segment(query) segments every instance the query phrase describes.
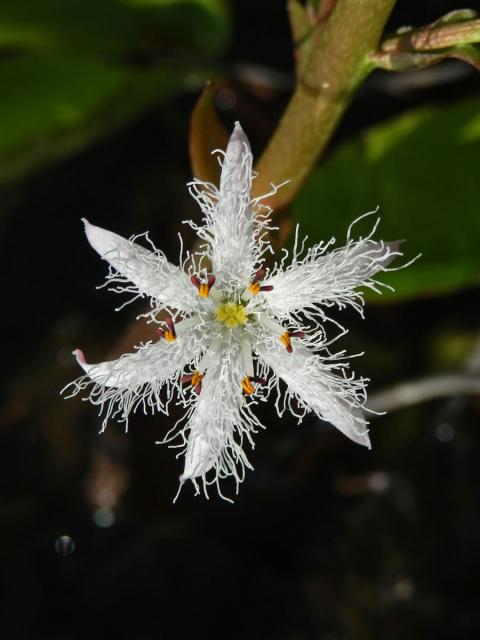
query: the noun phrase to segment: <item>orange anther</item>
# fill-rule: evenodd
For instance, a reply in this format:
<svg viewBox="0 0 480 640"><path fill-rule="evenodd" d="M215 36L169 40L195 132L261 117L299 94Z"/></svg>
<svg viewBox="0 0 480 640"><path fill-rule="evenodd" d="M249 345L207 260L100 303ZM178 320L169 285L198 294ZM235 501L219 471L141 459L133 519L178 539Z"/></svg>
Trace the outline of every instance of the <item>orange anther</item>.
<svg viewBox="0 0 480 640"><path fill-rule="evenodd" d="M200 394L202 386L202 382L204 375L197 371L192 374L187 374L183 376L181 380L182 384L190 383L196 393Z"/></svg>
<svg viewBox="0 0 480 640"><path fill-rule="evenodd" d="M206 284L201 284L198 289L200 297L204 298L208 297L209 293L209 286Z"/></svg>
<svg viewBox="0 0 480 640"><path fill-rule="evenodd" d="M288 331L287 331L281 335L280 338L281 343L286 347L287 352L291 353L292 351L291 339L290 335Z"/></svg>
<svg viewBox="0 0 480 640"><path fill-rule="evenodd" d="M261 286L259 282L257 281L258 282L253 282L250 284L248 288L252 295L256 295L260 292Z"/></svg>
<svg viewBox="0 0 480 640"><path fill-rule="evenodd" d="M249 376L245 376L241 381L241 385L244 391L247 395L251 395L254 391L254 388L250 380Z"/></svg>
<svg viewBox="0 0 480 640"><path fill-rule="evenodd" d="M210 289L212 288L216 280L215 276L212 275L208 276L206 283L202 283L199 277L194 275L195 276L191 276L191 282L198 290L200 297L205 298L209 296Z"/></svg>
<svg viewBox="0 0 480 640"><path fill-rule="evenodd" d="M248 289L252 295L256 296L260 292L267 292L273 289L273 285L268 285L262 286L260 283L266 275L266 271L263 267L258 270L254 276L252 281L249 286Z"/></svg>
<svg viewBox="0 0 480 640"><path fill-rule="evenodd" d="M168 342L170 343L176 340L176 335L174 323L171 317L167 317L165 320L165 324L167 325L167 330L159 328L158 327L157 332L160 338L164 338Z"/></svg>
<svg viewBox="0 0 480 640"><path fill-rule="evenodd" d="M195 387L202 382L204 375L197 371L193 374L191 381L191 384L194 388Z"/></svg>

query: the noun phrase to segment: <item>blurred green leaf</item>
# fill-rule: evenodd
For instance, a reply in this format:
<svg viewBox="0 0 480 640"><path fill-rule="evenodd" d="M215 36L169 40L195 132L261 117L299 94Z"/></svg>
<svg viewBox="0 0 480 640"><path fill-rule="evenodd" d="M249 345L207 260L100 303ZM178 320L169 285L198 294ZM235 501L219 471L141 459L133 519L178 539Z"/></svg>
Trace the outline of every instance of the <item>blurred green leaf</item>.
<svg viewBox="0 0 480 640"><path fill-rule="evenodd" d="M311 242L334 236L340 241L344 238L348 225L362 213L380 206L381 225L377 236L387 240L407 239L401 247L408 259L422 251L422 255L415 264L403 270L386 275L381 279L395 287L396 294L385 293L386 297L406 298L414 296L445 293L480 282L480 200L479 181L480 137L480 101L470 101L439 109L425 108L413 111L368 131L355 140L345 144L321 167L314 171L294 205L294 214L303 232L308 234ZM357 233L365 233L375 217L370 217L358 224Z"/></svg>
<svg viewBox="0 0 480 640"><path fill-rule="evenodd" d="M143 0L21 0L2 0L0 7L0 157L0 183L15 179L53 159L69 154L113 130L182 87L193 73L201 80L213 57L221 52L228 37L228 16L221 0Z"/></svg>
<svg viewBox="0 0 480 640"><path fill-rule="evenodd" d="M3 45L30 46L36 42L38 50L63 52L115 62L121 57L148 50L152 53L185 47L205 56L219 54L226 43L228 23L228 16L221 0L133 0L21 0L2 0L0 7L0 49Z"/></svg>

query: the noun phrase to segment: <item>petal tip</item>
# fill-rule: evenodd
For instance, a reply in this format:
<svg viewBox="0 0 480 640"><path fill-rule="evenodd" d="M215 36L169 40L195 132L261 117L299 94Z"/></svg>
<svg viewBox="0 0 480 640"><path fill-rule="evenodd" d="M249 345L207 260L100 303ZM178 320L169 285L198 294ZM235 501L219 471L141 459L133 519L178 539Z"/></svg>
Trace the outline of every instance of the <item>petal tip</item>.
<svg viewBox="0 0 480 640"><path fill-rule="evenodd" d="M77 362L84 371L86 371L89 366L85 358L84 353L81 349L77 348L71 353L75 356Z"/></svg>
<svg viewBox="0 0 480 640"><path fill-rule="evenodd" d="M240 156L246 146L247 150L251 149L250 148L249 141L239 121L236 121L234 127L232 134L230 136L227 149L231 153Z"/></svg>
<svg viewBox="0 0 480 640"><path fill-rule="evenodd" d="M106 258L105 256L118 249L119 243L125 241L117 235L101 227L91 224L85 217L81 220L84 222L85 232L87 240L93 249L103 258L110 260L110 257Z"/></svg>
<svg viewBox="0 0 480 640"><path fill-rule="evenodd" d="M357 442L361 445L366 447L366 448L370 450L373 448L372 447L369 435L369 431L368 430L363 433L359 434Z"/></svg>
<svg viewBox="0 0 480 640"><path fill-rule="evenodd" d="M239 121L237 119L234 124L234 128L233 133L243 133L243 129Z"/></svg>
<svg viewBox="0 0 480 640"><path fill-rule="evenodd" d="M89 222L86 218L81 219L84 225L84 230L88 240L90 244L92 244L93 234L96 228L94 225Z"/></svg>
<svg viewBox="0 0 480 640"><path fill-rule="evenodd" d="M84 363L85 361L85 359L84 354L82 350L78 348L77 348L73 350L72 353L76 358L79 361Z"/></svg>
<svg viewBox="0 0 480 640"><path fill-rule="evenodd" d="M245 191L250 190L251 186L251 151L249 141L239 122L237 121L231 134L225 152L225 156L223 161L220 182L220 191L226 190Z"/></svg>
<svg viewBox="0 0 480 640"><path fill-rule="evenodd" d="M186 480L193 480L200 477L204 477L207 472L215 465L216 456L212 450L211 444L205 436L201 434L194 434L190 433L185 460L185 464L183 472L178 479L183 483Z"/></svg>
<svg viewBox="0 0 480 640"><path fill-rule="evenodd" d="M93 225L89 222L87 218L83 217L80 219L84 226L84 230L88 237L89 230L95 225Z"/></svg>

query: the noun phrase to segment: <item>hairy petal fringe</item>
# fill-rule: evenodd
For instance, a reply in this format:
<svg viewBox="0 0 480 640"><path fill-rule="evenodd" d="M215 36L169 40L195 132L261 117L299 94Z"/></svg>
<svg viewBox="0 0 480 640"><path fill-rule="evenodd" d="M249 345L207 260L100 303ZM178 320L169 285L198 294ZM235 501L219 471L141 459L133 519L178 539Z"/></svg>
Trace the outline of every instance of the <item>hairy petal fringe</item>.
<svg viewBox="0 0 480 640"><path fill-rule="evenodd" d="M179 390L181 371L186 365L199 356L199 345L189 340L177 339L172 345L162 340L154 344L148 343L140 346L136 352L122 355L119 359L95 364L90 364L86 362L82 352L78 349L74 351L77 361L86 373L63 389L61 393L66 393L66 398L79 394L84 395L86 400L99 407L99 414L104 416L101 431L104 431L110 418L124 423L127 430L129 414L140 408L146 413L160 412L168 415L168 405L174 396L174 392Z"/></svg>
<svg viewBox="0 0 480 640"><path fill-rule="evenodd" d="M114 233L99 227L95 226L84 220L86 236L90 244L102 258L108 262L111 268L107 277L107 283L113 292L133 294L133 299L145 295L152 298L152 306L159 308L169 307L179 309L185 312L190 312L196 307L197 299L196 293L191 285L188 275L181 269L171 264L160 250L156 249L149 239L147 234L144 234L145 240L151 244L152 252L133 241L143 236L136 236L133 240L128 240Z"/></svg>
<svg viewBox="0 0 480 640"><path fill-rule="evenodd" d="M181 439L182 452L185 456L185 467L180 479L181 485L187 480L191 480L199 494L199 479L206 496L208 485L215 484L219 495L226 499L221 490L219 481L232 476L238 493L239 484L245 479L245 471L252 468L244 450L245 440L254 448L253 435L262 425L251 410L252 403L244 397L240 381L244 374L244 366L240 345L232 340L227 343L211 364L204 377L201 393L187 415L187 421L183 429L172 437Z"/></svg>
<svg viewBox="0 0 480 640"><path fill-rule="evenodd" d="M404 255L398 250L399 242L389 243L373 240L372 236L377 227L378 221L366 238L353 239L349 237L346 246L328 251L334 243L335 239L317 244L307 249L306 253L302 256L305 241L299 244L297 238L291 264L285 268L281 265L276 267L265 283L273 286L273 290L266 300L273 313L282 317L290 313L309 311L319 315L322 321L327 319L325 313L320 307L336 306L341 309L350 306L363 315L364 296L361 287L369 288L381 294L381 287L388 287L372 277L379 273L388 271L388 265L398 256Z"/></svg>
<svg viewBox="0 0 480 640"><path fill-rule="evenodd" d="M366 401L366 380L362 378L356 379L353 374L347 375L348 366L344 353L322 356L313 353L301 345L289 354L274 342L269 346L265 344L258 347L258 354L263 365L271 369L276 374L271 385L277 392L276 408L280 417L287 408L301 421L307 412L313 411L319 418L332 424L353 441L370 448L367 425L362 410ZM285 391L280 389L279 377L288 385Z"/></svg>

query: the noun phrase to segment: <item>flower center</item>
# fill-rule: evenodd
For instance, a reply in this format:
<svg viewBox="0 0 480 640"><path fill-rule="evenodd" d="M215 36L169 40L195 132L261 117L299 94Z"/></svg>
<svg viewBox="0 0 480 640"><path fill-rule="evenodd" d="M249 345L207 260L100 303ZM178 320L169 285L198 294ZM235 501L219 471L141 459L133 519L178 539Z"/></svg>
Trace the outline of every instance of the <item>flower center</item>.
<svg viewBox="0 0 480 640"><path fill-rule="evenodd" d="M248 318L244 305L231 302L227 302L219 305L215 311L216 320L229 328L234 328L234 327L247 324Z"/></svg>

